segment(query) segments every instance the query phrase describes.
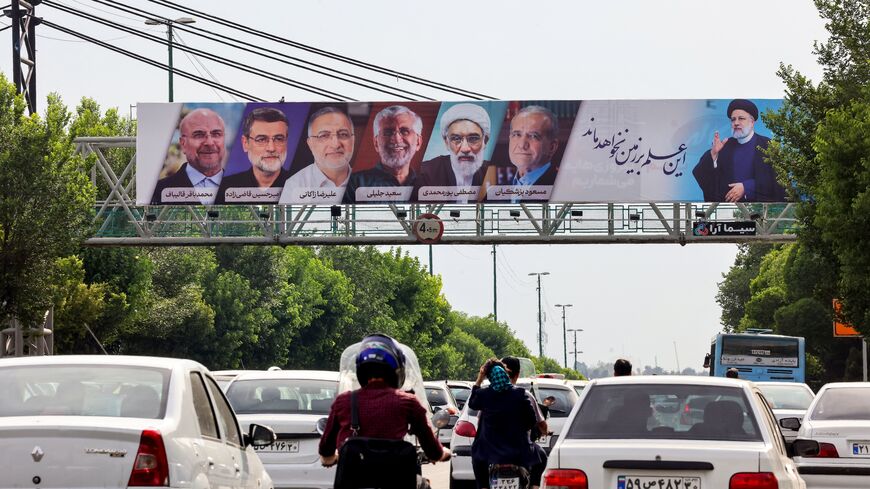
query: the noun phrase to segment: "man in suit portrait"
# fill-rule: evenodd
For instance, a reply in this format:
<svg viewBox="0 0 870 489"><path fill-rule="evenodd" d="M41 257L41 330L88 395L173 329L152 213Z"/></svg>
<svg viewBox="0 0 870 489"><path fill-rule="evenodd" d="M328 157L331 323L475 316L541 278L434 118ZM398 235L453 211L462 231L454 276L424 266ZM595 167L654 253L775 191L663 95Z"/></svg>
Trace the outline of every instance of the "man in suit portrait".
<svg viewBox="0 0 870 489"><path fill-rule="evenodd" d="M249 170L224 177L219 188L215 204L224 204L277 203L285 182L290 174L283 167L287 157L288 133L289 124L285 114L280 110L269 107L259 107L247 114L243 123L241 141L243 150L251 164ZM227 191L241 195L247 193L238 189L256 190L261 189L275 189L269 192L259 192L257 197L227 196Z"/></svg>
<svg viewBox="0 0 870 489"><path fill-rule="evenodd" d="M440 121L440 132L449 154L442 155L422 163L417 187L431 186L458 187L480 186L486 171L484 157L490 138L491 120L486 110L477 105L469 103L460 103L452 106L442 114ZM462 202L475 201L476 195L460 197L443 199L445 201Z"/></svg>
<svg viewBox="0 0 870 489"><path fill-rule="evenodd" d="M179 145L187 161L175 173L159 180L152 196L152 204L198 204L209 205L213 204L222 179L226 153L225 140L225 125L221 116L209 108L199 108L188 113L179 124L180 135Z"/></svg>
<svg viewBox="0 0 870 489"><path fill-rule="evenodd" d="M512 182L506 183L512 185L528 186L533 185L553 185L556 179L557 169L551 161L559 146L558 133L558 119L552 111L542 106L533 105L522 108L511 120L509 136L509 160L517 168Z"/></svg>
<svg viewBox="0 0 870 489"><path fill-rule="evenodd" d="M704 153L692 172L703 193L704 202L785 202L785 190L777 181L774 169L764 161L763 152L771 139L755 133L754 126L759 114L757 106L751 101L743 99L735 99L730 102L727 109L727 114L731 122L732 136L721 140L718 131L714 133L711 149Z"/></svg>
<svg viewBox="0 0 870 489"><path fill-rule="evenodd" d="M354 152L354 129L351 119L341 110L335 107L327 106L310 115L307 132L307 143L313 157L313 162L290 177L284 185L281 202L295 202L300 200L295 196L295 192L317 189L334 190L335 197L318 200L318 203L340 203L351 172L350 162Z"/></svg>
<svg viewBox="0 0 870 489"><path fill-rule="evenodd" d="M373 123L373 143L380 160L373 168L354 173L350 176L342 202L351 204L357 202L356 191L361 188L386 187L404 188L409 195L416 183L417 174L411 166L414 155L421 149L423 141L423 122L420 116L405 106L396 105L385 108L376 114ZM393 198L384 200L407 200L404 194L401 199Z"/></svg>

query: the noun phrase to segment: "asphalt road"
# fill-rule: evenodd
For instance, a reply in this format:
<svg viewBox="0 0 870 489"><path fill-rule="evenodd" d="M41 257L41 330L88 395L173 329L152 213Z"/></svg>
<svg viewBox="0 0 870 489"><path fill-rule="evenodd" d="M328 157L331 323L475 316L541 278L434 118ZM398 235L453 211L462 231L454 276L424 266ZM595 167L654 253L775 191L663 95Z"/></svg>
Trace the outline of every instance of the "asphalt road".
<svg viewBox="0 0 870 489"><path fill-rule="evenodd" d="M450 465L449 461L435 464L424 464L422 467L422 472L424 477L428 478L433 489L449 489Z"/></svg>

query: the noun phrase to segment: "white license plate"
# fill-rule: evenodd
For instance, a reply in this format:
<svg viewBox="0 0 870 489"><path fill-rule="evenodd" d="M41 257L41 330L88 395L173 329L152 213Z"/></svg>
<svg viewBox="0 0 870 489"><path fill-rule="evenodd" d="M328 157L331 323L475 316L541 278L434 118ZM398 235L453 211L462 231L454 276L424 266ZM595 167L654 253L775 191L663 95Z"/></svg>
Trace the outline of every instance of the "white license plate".
<svg viewBox="0 0 870 489"><path fill-rule="evenodd" d="M619 475L617 481L617 489L664 489L668 488L679 489L700 489L701 485L701 481L700 477L664 476L629 476Z"/></svg>
<svg viewBox="0 0 870 489"><path fill-rule="evenodd" d="M274 443L263 447L254 447L257 452L269 452L292 453L299 453L299 440L279 440Z"/></svg>
<svg viewBox="0 0 870 489"><path fill-rule="evenodd" d="M491 489L519 489L519 480L518 476L513 478L499 478L491 480Z"/></svg>
<svg viewBox="0 0 870 489"><path fill-rule="evenodd" d="M550 441L550 437L548 434L537 439L536 442L539 445L543 447L549 447Z"/></svg>
<svg viewBox="0 0 870 489"><path fill-rule="evenodd" d="M863 457L870 457L870 442L864 441L859 442L852 442L852 452L854 456Z"/></svg>

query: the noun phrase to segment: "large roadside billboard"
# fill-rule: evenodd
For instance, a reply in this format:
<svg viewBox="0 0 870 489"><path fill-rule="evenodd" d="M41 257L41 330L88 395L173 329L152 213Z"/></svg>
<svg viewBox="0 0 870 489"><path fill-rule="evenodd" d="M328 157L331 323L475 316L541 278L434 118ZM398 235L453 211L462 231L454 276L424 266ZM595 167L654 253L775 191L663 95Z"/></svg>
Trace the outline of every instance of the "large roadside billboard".
<svg viewBox="0 0 870 489"><path fill-rule="evenodd" d="M784 202L786 193L762 155L771 135L758 116L765 111L779 109L781 99L713 99L709 100L639 100L309 103L143 103L138 106L137 173L137 204L361 204L395 202L399 203L636 202Z"/></svg>

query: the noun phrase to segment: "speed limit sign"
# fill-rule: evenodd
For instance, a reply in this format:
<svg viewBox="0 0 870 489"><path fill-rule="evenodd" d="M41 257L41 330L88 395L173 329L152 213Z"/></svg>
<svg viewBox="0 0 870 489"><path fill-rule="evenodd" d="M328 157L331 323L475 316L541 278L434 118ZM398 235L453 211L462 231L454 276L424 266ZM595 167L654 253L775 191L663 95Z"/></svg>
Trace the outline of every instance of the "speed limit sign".
<svg viewBox="0 0 870 489"><path fill-rule="evenodd" d="M443 234L444 228L444 224L437 215L429 213L425 213L418 216L413 225L414 233L420 243L427 244L431 244L439 242Z"/></svg>

